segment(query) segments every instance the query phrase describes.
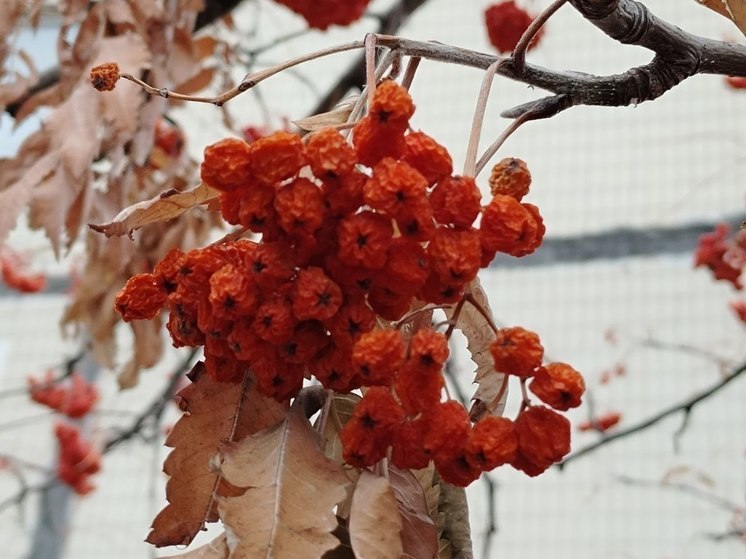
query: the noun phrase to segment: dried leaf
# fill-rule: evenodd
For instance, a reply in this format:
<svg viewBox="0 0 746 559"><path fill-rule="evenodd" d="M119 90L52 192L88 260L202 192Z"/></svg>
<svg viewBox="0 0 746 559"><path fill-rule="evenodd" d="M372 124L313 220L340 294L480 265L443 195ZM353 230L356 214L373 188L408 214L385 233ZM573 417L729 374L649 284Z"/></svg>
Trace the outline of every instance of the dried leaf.
<svg viewBox="0 0 746 559"><path fill-rule="evenodd" d="M15 226L18 217L31 199L33 189L53 172L57 164L57 159L53 153L49 153L36 161L27 172L23 173L17 181L4 190L0 190L0 246L4 242L7 236Z"/></svg>
<svg viewBox="0 0 746 559"><path fill-rule="evenodd" d="M346 394L334 394L327 419L324 429L323 436L325 441L324 450L326 456L339 463L343 462L342 454L343 450L340 435L342 429L352 415L355 406L361 398L359 395L352 393Z"/></svg>
<svg viewBox="0 0 746 559"><path fill-rule="evenodd" d="M353 551L358 559L394 559L402 556L403 548L401 533L402 521L394 491L386 478L377 476L366 470L361 473L357 482L353 496L349 524L350 539Z"/></svg>
<svg viewBox="0 0 746 559"><path fill-rule="evenodd" d="M235 441L273 425L286 414L286 407L258 393L252 381L248 377L243 384L217 383L204 373L199 375L195 382L179 392L180 406L185 413L176 424L167 439L166 445L174 448L164 463L164 472L171 476L166 490L169 503L156 517L146 541L158 547L173 545L188 545L205 524L217 520L217 506L215 492L223 477L209 466L222 441Z"/></svg>
<svg viewBox="0 0 746 559"><path fill-rule="evenodd" d="M87 180L83 182L72 177L63 166L59 165L52 174L38 184L34 191L29 210L29 225L34 229L42 229L50 240L56 257L60 256L61 240L61 235L64 229L68 211L74 204L82 190L86 188ZM72 244L71 240L68 245Z"/></svg>
<svg viewBox="0 0 746 559"><path fill-rule="evenodd" d="M181 192L173 190L165 192L149 200L137 203L121 211L110 223L100 225L88 224L91 229L104 234L108 237L129 234L145 225L176 218L195 206L205 204L218 197L219 192L203 183L194 188Z"/></svg>
<svg viewBox="0 0 746 559"><path fill-rule="evenodd" d="M198 73L184 82L176 86L176 89L183 94L194 94L201 91L210 85L214 77L215 72L215 68L204 68Z"/></svg>
<svg viewBox="0 0 746 559"><path fill-rule="evenodd" d="M445 514L445 518L442 537L450 542L450 549L447 545L443 546L442 551L450 550L450 555L458 559L473 558L472 544L471 539L468 505L464 488L442 483L441 490L440 508Z"/></svg>
<svg viewBox="0 0 746 559"><path fill-rule="evenodd" d="M397 502L402 522L401 534L404 558L419 559L434 559L438 557L439 543L439 530L431 514L425 492L419 481L412 471L399 469L393 466L389 466L389 481ZM435 503L435 514L437 514L437 503Z"/></svg>
<svg viewBox="0 0 746 559"><path fill-rule="evenodd" d="M228 559L229 551L225 532L221 534L210 542L193 550L182 553L177 555L164 557L163 559Z"/></svg>
<svg viewBox="0 0 746 559"><path fill-rule="evenodd" d="M320 557L327 551L335 548L339 542L331 533L337 528L337 521L333 511L334 507L345 495L345 488L349 483L342 466L326 458L320 448L320 438L312 428L299 406L294 406L282 423L251 436L233 445L226 445L222 453L220 469L228 482L235 486L248 488L242 496L219 498L220 516L228 532L232 559L271 557L275 559L295 559L299 557Z"/></svg>
<svg viewBox="0 0 746 559"><path fill-rule="evenodd" d="M134 320L130 324L134 337L134 351L131 359L117 376L117 380L120 390L129 389L137 385L140 371L154 366L161 358L163 351L163 342L161 335L162 324L160 320Z"/></svg>
<svg viewBox="0 0 746 559"><path fill-rule="evenodd" d="M696 0L701 4L707 7L732 21L745 36L746 34L746 0Z"/></svg>
<svg viewBox="0 0 746 559"><path fill-rule="evenodd" d="M482 314L472 304L466 303L462 309L457 322L457 328L461 330L467 339L467 346L471 355L471 359L477 366L476 371L475 382L479 385L472 399L476 401L471 411L472 419L478 419L487 414L502 415L507 397L507 388L500 394L503 387L504 375L496 371L489 347L495 338L494 333ZM477 303L491 316L491 312L486 295L477 277L469 285L467 289ZM445 313L450 320L453 311L448 309Z"/></svg>
<svg viewBox="0 0 746 559"><path fill-rule="evenodd" d="M322 113L297 120L291 122L301 130L313 131L320 130L326 127L333 126L337 126L346 123L352 111L357 99L353 98L344 101L328 112Z"/></svg>

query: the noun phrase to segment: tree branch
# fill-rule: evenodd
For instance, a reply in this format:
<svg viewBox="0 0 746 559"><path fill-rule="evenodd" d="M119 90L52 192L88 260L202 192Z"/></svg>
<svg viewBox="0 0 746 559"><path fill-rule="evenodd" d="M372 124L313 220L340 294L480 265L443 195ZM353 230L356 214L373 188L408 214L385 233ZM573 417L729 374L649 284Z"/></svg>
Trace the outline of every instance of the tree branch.
<svg viewBox="0 0 746 559"><path fill-rule="evenodd" d="M630 436L646 429L674 414L683 413L684 417L688 416L697 405L715 394L740 376L746 371L746 361L729 374L706 390L690 398L665 409L651 417L625 429L617 431L593 443L574 452L557 465L561 470L568 464L596 450L613 442Z"/></svg>

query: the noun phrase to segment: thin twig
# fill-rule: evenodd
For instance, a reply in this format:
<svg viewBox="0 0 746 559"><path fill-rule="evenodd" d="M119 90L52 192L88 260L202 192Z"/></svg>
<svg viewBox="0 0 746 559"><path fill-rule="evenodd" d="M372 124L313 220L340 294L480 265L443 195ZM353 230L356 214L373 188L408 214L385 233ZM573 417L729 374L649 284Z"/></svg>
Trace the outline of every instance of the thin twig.
<svg viewBox="0 0 746 559"><path fill-rule="evenodd" d="M525 65L525 59L526 53L531 42L543 26L559 8L563 6L569 0L556 0L545 9L540 15L535 18L523 34L519 40L511 55L514 68L517 74L521 73Z"/></svg>

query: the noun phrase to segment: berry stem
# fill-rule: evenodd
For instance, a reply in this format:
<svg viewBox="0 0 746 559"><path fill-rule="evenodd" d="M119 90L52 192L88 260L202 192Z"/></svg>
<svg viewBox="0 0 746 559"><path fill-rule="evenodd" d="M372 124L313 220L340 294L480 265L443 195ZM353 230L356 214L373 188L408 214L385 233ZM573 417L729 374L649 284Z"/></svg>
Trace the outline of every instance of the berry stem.
<svg viewBox="0 0 746 559"><path fill-rule="evenodd" d="M484 75L476 105L473 117L464 166L463 175L469 177L474 177L475 175L477 153L488 99L492 84L496 73L501 66L505 64L508 59L499 59L489 66Z"/></svg>
<svg viewBox="0 0 746 559"><path fill-rule="evenodd" d="M539 31L554 13L568 1L566 0L554 0L538 17L534 19L521 37L513 51L511 58L515 73L519 75L522 74L525 67L525 56L530 43Z"/></svg>
<svg viewBox="0 0 746 559"><path fill-rule="evenodd" d="M377 79L375 64L377 38L375 34L370 33L365 36L364 42L365 46L366 76L367 104L369 111L370 109L375 91Z"/></svg>
<svg viewBox="0 0 746 559"><path fill-rule="evenodd" d="M418 56L414 56L409 59L402 81L402 86L409 91L417 70L422 59Z"/></svg>
<svg viewBox="0 0 746 559"><path fill-rule="evenodd" d="M530 406L530 400L526 384L527 379L521 377L520 386L521 384L522 401L519 413L523 412L527 408Z"/></svg>
<svg viewBox="0 0 746 559"><path fill-rule="evenodd" d="M515 118L493 143L489 147L480 158L476 165L476 167L472 176L475 177L480 173L506 140L523 124L526 122L534 119L534 115L529 111Z"/></svg>

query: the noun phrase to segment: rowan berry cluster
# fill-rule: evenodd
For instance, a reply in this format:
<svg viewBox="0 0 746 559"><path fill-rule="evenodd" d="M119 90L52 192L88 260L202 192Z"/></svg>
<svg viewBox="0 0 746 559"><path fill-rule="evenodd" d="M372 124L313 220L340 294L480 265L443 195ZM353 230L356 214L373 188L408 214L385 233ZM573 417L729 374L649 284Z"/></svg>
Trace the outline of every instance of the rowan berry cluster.
<svg viewBox="0 0 746 559"><path fill-rule="evenodd" d="M73 373L67 381L59 381L55 380L53 371L47 371L44 380L39 380L32 377L28 379L29 390L32 400L64 414L71 418L80 418L89 413L98 400L99 395L95 384L89 383L77 373Z"/></svg>
<svg viewBox="0 0 746 559"><path fill-rule="evenodd" d="M59 452L59 458L57 464L57 472L58 478L73 489L77 494L82 495L90 493L94 488L90 481L90 477L100 471L101 465L101 454L95 450L92 444L83 438L78 428L67 423L57 422L55 426L55 434L58 442Z"/></svg>
<svg viewBox="0 0 746 559"><path fill-rule="evenodd" d="M746 230L741 230L731 237L729 225L722 223L717 225L715 230L700 236L697 249L695 253L695 267L703 266L709 268L715 279L729 282L740 291L743 287L741 276L746 265Z"/></svg>
<svg viewBox="0 0 746 559"><path fill-rule="evenodd" d="M533 252L540 244L545 230L537 207L521 202L532 180L524 163L510 158L499 163L491 175L492 200L483 208L480 191L472 178L455 175L448 151L425 133L408 129L415 106L406 90L390 80L377 86L368 114L353 127L351 145L338 130L328 127L305 138L283 131L249 142L228 138L206 148L200 174L204 182L219 191L223 219L261 236L260 240L235 239L185 253L174 248L151 272L132 276L114 303L125 320L152 319L165 307L169 312L168 328L175 346L204 346L205 370L216 381L238 383L250 369L261 392L282 402L298 394L305 378L315 377L324 387L340 392L369 387L342 433L345 460L355 466L371 465L390 452L397 467L424 467L432 458L445 480L464 486L484 471L517 459L518 448L549 444L553 463L567 422L546 408L529 408L514 422L492 416L472 427L466 409L456 401L441 402L442 368L449 354L446 335L425 327L407 338L396 324L418 304L447 304L461 301L466 285L500 252L520 256ZM570 406L580 397L572 387L565 395L566 369L547 366L536 389L555 405Z"/></svg>

